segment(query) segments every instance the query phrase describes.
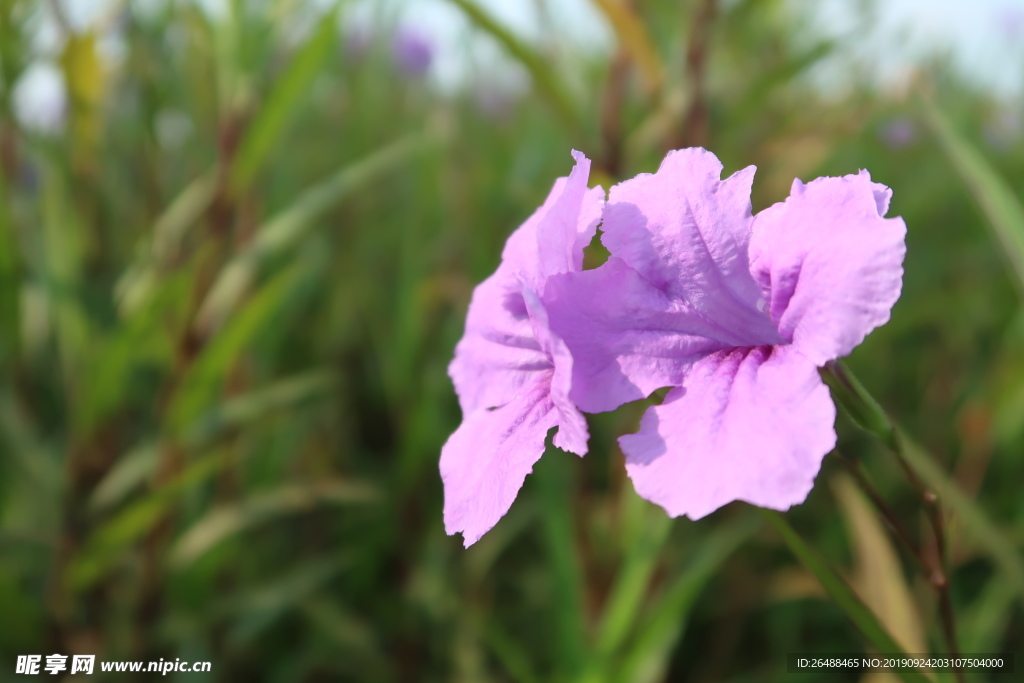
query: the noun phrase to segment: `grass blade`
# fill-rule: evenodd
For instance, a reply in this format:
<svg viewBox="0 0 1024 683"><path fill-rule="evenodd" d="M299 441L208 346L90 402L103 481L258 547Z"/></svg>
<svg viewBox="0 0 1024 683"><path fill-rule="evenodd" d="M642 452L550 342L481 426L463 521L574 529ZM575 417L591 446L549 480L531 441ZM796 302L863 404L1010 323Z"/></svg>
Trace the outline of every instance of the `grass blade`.
<svg viewBox="0 0 1024 683"><path fill-rule="evenodd" d="M1016 549L984 511L936 464L933 458L906 434L886 415L877 402L849 370L841 364L830 364L823 374L837 401L856 423L883 441L940 499L960 519L968 533L964 537L979 547L990 557L1024 605L1024 560Z"/></svg>
<svg viewBox="0 0 1024 683"><path fill-rule="evenodd" d="M854 584L868 607L874 611L885 626L906 651L913 653L928 652L921 619L903 573L898 554L891 541L888 533L863 493L849 476L842 475L833 480L833 487L840 510L848 529L855 566Z"/></svg>
<svg viewBox="0 0 1024 683"><path fill-rule="evenodd" d="M629 492L626 504L635 507L642 506L639 513L654 513L644 515L645 524L640 524L612 590L598 628L595 651L591 658L589 669L593 676L607 670L612 659L630 633L641 608L660 554L672 528L672 520L659 509L653 509L649 503Z"/></svg>
<svg viewBox="0 0 1024 683"><path fill-rule="evenodd" d="M584 128L582 118L575 103L569 97L567 88L555 75L548 60L544 59L539 53L504 27L473 0L449 0L455 5L475 24L494 38L527 70L533 80L539 94L544 97L553 108L564 125L570 130L578 131Z"/></svg>
<svg viewBox="0 0 1024 683"><path fill-rule="evenodd" d="M262 263L269 257L295 245L317 219L343 199L394 169L411 156L425 148L427 141L422 135L415 135L398 141L345 168L299 196L296 202L273 218L261 228L254 241L226 265L215 282L198 315L199 327L208 330L220 324L244 295Z"/></svg>
<svg viewBox="0 0 1024 683"><path fill-rule="evenodd" d="M577 544L570 501L572 492L567 470L569 454L550 447L546 455L536 469L534 476L537 480L543 513L545 532L558 602L554 607L558 620L559 641L556 649L563 673L573 680L582 670L585 661L584 578L577 551Z"/></svg>
<svg viewBox="0 0 1024 683"><path fill-rule="evenodd" d="M960 135L936 105L926 100L924 107L925 118L935 133L953 165L978 203L1002 249L1003 253L1016 277L1019 290L1024 296L1024 207L1009 185L976 148Z"/></svg>
<svg viewBox="0 0 1024 683"><path fill-rule="evenodd" d="M184 375L169 408L167 421L175 433L183 433L185 427L192 425L202 413L212 405L224 379L239 357L265 329L278 322L280 313L308 274L301 265L294 265L276 276L256 292L218 334L213 337Z"/></svg>
<svg viewBox="0 0 1024 683"><path fill-rule="evenodd" d="M609 25L617 35L619 42L628 53L643 75L649 93L656 93L660 91L664 80L662 65L650 35L634 8L628 3L621 0L593 0L594 4L604 13Z"/></svg>
<svg viewBox="0 0 1024 683"><path fill-rule="evenodd" d="M286 485L274 490L254 496L240 503L223 505L212 510L186 531L169 554L169 562L176 567L187 566L218 543L251 527L287 515L302 512L322 504L346 505L372 502L376 497L376 491L367 485L334 480L307 485Z"/></svg>
<svg viewBox="0 0 1024 683"><path fill-rule="evenodd" d="M306 98L310 86L335 45L336 21L338 7L337 3L322 16L316 30L295 57L272 90L243 139L232 170L232 183L236 191L247 186L259 170L276 142L280 140L282 130L287 122L289 114Z"/></svg>
<svg viewBox="0 0 1024 683"><path fill-rule="evenodd" d="M636 683L651 683L664 680L673 651L684 631L688 614L701 593L721 566L753 533L759 525L753 522L754 517L747 517L737 522L719 528L701 543L691 564L659 597L654 608L621 658L615 679Z"/></svg>
<svg viewBox="0 0 1024 683"><path fill-rule="evenodd" d="M841 608L866 638L880 653L897 655L902 654L903 650L874 614L860 599L841 576L834 570L822 556L802 539L781 514L777 512L758 508L765 520L778 531L795 556L815 575L837 606ZM929 678L919 671L894 671L893 673L906 683L928 683Z"/></svg>

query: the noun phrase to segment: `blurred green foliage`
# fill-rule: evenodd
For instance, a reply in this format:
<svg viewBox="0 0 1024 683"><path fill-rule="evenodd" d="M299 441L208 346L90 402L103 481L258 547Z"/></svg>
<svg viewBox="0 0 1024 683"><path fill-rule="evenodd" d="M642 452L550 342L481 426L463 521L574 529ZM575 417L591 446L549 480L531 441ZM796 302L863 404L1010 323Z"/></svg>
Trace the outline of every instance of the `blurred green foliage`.
<svg viewBox="0 0 1024 683"><path fill-rule="evenodd" d="M632 493L614 437L635 429L642 405L591 417L591 454L581 460L554 450L544 458L506 519L469 551L443 533L437 457L461 417L446 371L473 286L494 270L505 238L570 168L572 147L589 154L603 185L655 168L668 148L699 143L717 152L729 172L756 163L755 211L786 196L791 179L868 170L895 190L891 209L910 226L904 293L888 325L872 334L848 361L865 386L926 450L910 453L949 514L948 555L962 652L1024 652L1024 577L1018 573L1024 541L1024 318L1022 311L1024 144L1019 133L985 135L1006 111L1021 117L1021 104L985 93L940 62L923 65L904 93L881 91L842 57L843 40L819 38L798 4L772 0L596 0L614 28L612 50L576 54L551 28L536 40L519 36L471 0L450 0L526 77L527 89L508 88L472 63L456 86L443 87L393 60L396 2L375 4L374 22L355 22L349 3L235 0L213 14L190 2L120 3L84 30L53 13L62 3L0 0L0 636L0 678L12 677L19 653L93 653L105 660L211 660L211 674L176 674L181 680L340 681L785 681L787 652L864 652L865 641L838 601L831 568L798 564L777 532L741 503L699 522L671 520ZM808 502L787 515L801 554L812 547L845 578L905 652L944 652L934 594L829 457ZM925 522L920 500L885 446L840 417L840 451L861 461L889 505L915 533ZM27 69L46 60L62 73L68 98L54 130L15 113L14 88ZM61 36L55 53L34 39L48 20ZM825 94L817 68L846 84ZM803 675L811 681L856 680L856 674Z"/></svg>

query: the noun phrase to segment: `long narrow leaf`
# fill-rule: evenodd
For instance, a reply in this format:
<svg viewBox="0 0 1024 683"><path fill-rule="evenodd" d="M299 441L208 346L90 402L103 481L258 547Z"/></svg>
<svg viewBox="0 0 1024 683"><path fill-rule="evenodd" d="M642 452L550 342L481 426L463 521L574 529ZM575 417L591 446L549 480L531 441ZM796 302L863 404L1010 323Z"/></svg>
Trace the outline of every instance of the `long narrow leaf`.
<svg viewBox="0 0 1024 683"><path fill-rule="evenodd" d="M630 681L634 683L653 683L664 679L673 650L683 633L690 610L719 567L748 539L759 526L753 517L746 518L719 528L700 544L691 563L684 571L657 599L654 607L622 656L614 680Z"/></svg>
<svg viewBox="0 0 1024 683"><path fill-rule="evenodd" d="M575 678L582 669L585 661L585 630L583 588L583 573L576 550L577 545L575 536L567 472L568 463L564 460L570 455L560 451L553 452L549 449L548 457L543 458L534 475L539 485L546 537L548 544L557 601L553 608L558 621L558 637L557 652L563 669L570 679Z"/></svg>
<svg viewBox="0 0 1024 683"><path fill-rule="evenodd" d="M855 565L854 585L868 607L874 611L893 636L908 652L917 653L927 652L923 624L904 576L897 552L888 533L864 494L849 476L839 476L832 482L838 504L848 528Z"/></svg>
<svg viewBox="0 0 1024 683"><path fill-rule="evenodd" d="M660 510L648 510L651 506L637 496L630 494L627 505L642 506L641 512L651 512L655 514L644 517L647 524L636 533L623 566L613 587L598 629L595 651L591 658L590 671L600 672L607 669L613 656L630 633L640 610L659 556L672 528L671 519Z"/></svg>
<svg viewBox="0 0 1024 683"><path fill-rule="evenodd" d="M14 227L11 218L7 188L7 180L0 168L0 367L9 359L13 360L18 352L18 340L20 325L18 265Z"/></svg>
<svg viewBox="0 0 1024 683"><path fill-rule="evenodd" d="M311 509L316 506L326 504L341 505L367 503L376 499L376 491L366 484L337 481L325 481L310 485L286 485L266 493L260 494L240 503L225 505L214 509L194 524L178 541L169 556L172 565L183 568L218 543L253 526L277 518Z"/></svg>
<svg viewBox="0 0 1024 683"><path fill-rule="evenodd" d="M249 128L242 142L232 170L232 180L236 190L246 187L260 169L273 146L280 138L280 134L290 114L305 97L318 72L335 45L336 21L338 5L336 5L323 15L315 32L297 54L284 73L275 84L266 102Z"/></svg>
<svg viewBox="0 0 1024 683"><path fill-rule="evenodd" d="M960 135L936 105L926 100L924 107L925 116L957 171L980 206L995 236L1002 247L1002 252L1015 275L1020 291L1024 296L1024 207L1009 185L976 148Z"/></svg>
<svg viewBox="0 0 1024 683"><path fill-rule="evenodd" d="M286 301L308 275L301 266L295 265L279 274L260 289L239 311L220 332L213 337L186 373L172 401L168 414L168 421L176 433L181 433L198 418L202 410L208 407L224 379L240 353L273 324Z"/></svg>
<svg viewBox="0 0 1024 683"><path fill-rule="evenodd" d="M571 130L580 130L582 126L582 119L576 105L569 96L567 87L558 80L549 62L536 51L512 33L473 0L449 0L455 5L459 7L473 23L496 39L530 74L539 92L555 110L562 122Z"/></svg>
<svg viewBox="0 0 1024 683"><path fill-rule="evenodd" d="M930 455L919 446L886 415L878 403L848 369L841 365L830 365L823 373L838 402L858 425L872 433L897 453L922 480L939 495L941 502L954 512L969 532L965 539L980 548L991 558L1007 582L1013 586L1019 599L1024 603L1024 560L1012 544L989 517L935 462Z"/></svg>
<svg viewBox="0 0 1024 683"><path fill-rule="evenodd" d="M649 92L654 93L659 91L664 80L663 69L652 38L632 5L622 0L593 0L594 4L604 13L610 26L615 32L622 47L626 49L644 77Z"/></svg>
<svg viewBox="0 0 1024 683"><path fill-rule="evenodd" d="M251 284L262 262L268 257L294 245L321 215L355 191L378 179L427 146L428 139L419 134L398 141L345 168L304 193L287 209L278 214L261 228L255 240L225 266L204 302L198 316L200 329L210 329L220 324L238 302Z"/></svg>
<svg viewBox="0 0 1024 683"><path fill-rule="evenodd" d="M818 579L836 605L840 607L866 638L878 651L885 654L900 655L903 650L874 614L860 599L841 576L836 572L822 556L802 539L780 513L759 508L762 515L769 524L776 529L793 553ZM928 683L929 678L919 671L893 671L904 683Z"/></svg>

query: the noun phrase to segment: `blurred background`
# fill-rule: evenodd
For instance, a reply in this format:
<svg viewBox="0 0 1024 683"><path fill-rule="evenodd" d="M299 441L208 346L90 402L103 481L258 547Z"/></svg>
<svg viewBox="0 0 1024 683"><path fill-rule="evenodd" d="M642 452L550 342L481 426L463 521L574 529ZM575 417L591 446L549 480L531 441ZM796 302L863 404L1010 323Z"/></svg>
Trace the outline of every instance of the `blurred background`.
<svg viewBox="0 0 1024 683"><path fill-rule="evenodd" d="M200 1L0 0L0 680L13 678L18 654L85 653L107 660L206 660L210 674L171 674L166 680L285 681L787 681L786 653L867 652L858 629L750 506L736 503L700 521L672 520L633 494L614 437L635 430L644 404L590 417L591 449L583 460L553 449L544 457L508 515L471 550L443 532L438 451L462 418L446 372L473 287L496 268L504 240L571 168L573 147L595 160L592 182L605 185L657 167L666 150L699 144L716 152L729 173L755 163L754 211L786 198L792 180L866 170L895 191L891 209L909 225L904 292L889 322L855 351L847 364L892 416L926 449L956 496L947 499L952 598L963 653L1024 652L1024 457L1024 209L1024 2L704 0L548 0ZM844 575L907 653L945 652L934 591L833 455L829 456L808 501L786 515L792 526ZM839 415L839 451L862 464L893 511L932 554L920 498L885 448ZM805 682L860 680L859 673L801 674Z"/></svg>

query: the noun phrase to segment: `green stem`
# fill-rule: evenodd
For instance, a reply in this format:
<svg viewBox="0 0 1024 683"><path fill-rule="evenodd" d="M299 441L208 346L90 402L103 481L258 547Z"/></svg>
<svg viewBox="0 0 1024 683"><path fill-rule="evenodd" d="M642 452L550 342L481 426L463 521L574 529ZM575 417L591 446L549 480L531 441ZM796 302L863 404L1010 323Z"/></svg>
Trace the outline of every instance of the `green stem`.
<svg viewBox="0 0 1024 683"><path fill-rule="evenodd" d="M866 638L880 653L898 655L902 654L903 650L870 608L866 606L847 583L831 566L827 560L802 539L782 515L774 511L758 508L764 519L777 530L796 557L814 574L831 598L847 615ZM924 674L917 670L892 671L906 683L913 682L922 683L929 680Z"/></svg>
<svg viewBox="0 0 1024 683"><path fill-rule="evenodd" d="M890 513L889 508L857 469L852 470L858 482L896 532L898 537L910 548L936 593L943 635L948 653L954 658L959 657L955 612L952 605L950 572L945 537L946 533L943 513L936 493L923 479L910 461L909 443L882 408L861 383L840 362L834 361L827 364L822 373L823 378L832 390L833 395L857 425L872 433L888 445L909 482L918 493L934 534L936 546L936 558L928 558ZM964 682L962 670L955 670L958 683Z"/></svg>

